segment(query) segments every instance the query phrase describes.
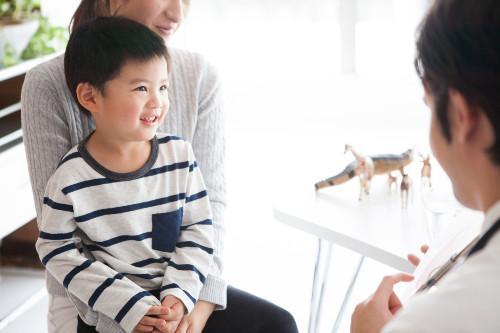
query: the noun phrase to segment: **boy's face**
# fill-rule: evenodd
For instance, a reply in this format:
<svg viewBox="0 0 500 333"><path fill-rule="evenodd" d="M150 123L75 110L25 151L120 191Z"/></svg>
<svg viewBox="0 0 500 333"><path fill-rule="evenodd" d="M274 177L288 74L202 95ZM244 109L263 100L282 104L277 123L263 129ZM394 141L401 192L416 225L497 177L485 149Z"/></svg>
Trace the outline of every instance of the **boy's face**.
<svg viewBox="0 0 500 333"><path fill-rule="evenodd" d="M164 58L156 57L147 61L128 61L124 64L116 77L105 84L103 92L96 95L96 107L97 111L94 115L97 129L107 136L122 141L147 141L153 138L159 125L163 120L169 108L168 91L168 76L167 63Z"/></svg>

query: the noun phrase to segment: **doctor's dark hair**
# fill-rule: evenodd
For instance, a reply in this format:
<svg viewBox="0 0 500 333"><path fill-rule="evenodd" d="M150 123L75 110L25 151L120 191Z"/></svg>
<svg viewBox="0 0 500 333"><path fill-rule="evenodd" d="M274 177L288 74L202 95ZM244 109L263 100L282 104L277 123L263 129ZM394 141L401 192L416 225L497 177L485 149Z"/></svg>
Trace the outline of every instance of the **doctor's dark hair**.
<svg viewBox="0 0 500 333"><path fill-rule="evenodd" d="M449 98L449 90L453 89L462 94L470 106L485 114L494 129L495 139L494 144L486 150L494 164L500 164L500 0L436 0L419 27L417 42L417 52L415 60L415 66L425 88L433 96L438 122L445 137L448 141L452 140L448 114Z"/></svg>
<svg viewBox="0 0 500 333"><path fill-rule="evenodd" d="M118 75L123 65L128 61L147 61L156 58L165 58L168 62L168 54L167 49L162 38L145 26L135 21L121 17L100 17L81 25L71 33L67 46L64 59L64 67L66 82L70 91L82 111L87 112L77 101L76 90L79 83L89 83L104 95L104 84Z"/></svg>

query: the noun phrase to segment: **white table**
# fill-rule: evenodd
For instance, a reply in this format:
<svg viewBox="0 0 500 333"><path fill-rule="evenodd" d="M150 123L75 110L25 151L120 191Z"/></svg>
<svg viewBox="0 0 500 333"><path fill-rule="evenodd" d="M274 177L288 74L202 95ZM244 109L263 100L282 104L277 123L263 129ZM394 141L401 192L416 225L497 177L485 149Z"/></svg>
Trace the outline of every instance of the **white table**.
<svg viewBox="0 0 500 333"><path fill-rule="evenodd" d="M312 292L308 333L316 333L316 326L320 319L324 285L328 275L332 244L338 245L359 253L359 261L332 330L337 331L346 305L365 257L371 258L398 270L411 273L414 269L406 259L408 253L414 252L421 244L429 242L428 225L418 190L414 192L407 209L402 208L399 193L390 193L384 183L385 179L379 176L378 183L372 184L372 193L362 201L358 201L359 182L355 179L347 183L315 192L312 183L309 189L295 189L285 194L278 195L274 207L274 216L281 222L318 237L318 247ZM456 218L455 225L465 222L465 219Z"/></svg>

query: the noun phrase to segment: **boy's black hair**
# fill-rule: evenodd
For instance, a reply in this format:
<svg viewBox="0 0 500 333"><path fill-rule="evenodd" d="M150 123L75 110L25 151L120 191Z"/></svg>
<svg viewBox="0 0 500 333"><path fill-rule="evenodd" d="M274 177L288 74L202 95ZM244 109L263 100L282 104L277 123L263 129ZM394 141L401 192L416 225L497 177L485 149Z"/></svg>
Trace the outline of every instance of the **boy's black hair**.
<svg viewBox="0 0 500 333"><path fill-rule="evenodd" d="M162 38L145 26L135 21L121 17L99 17L82 25L72 32L66 48L64 63L66 82L74 98L82 111L89 113L77 100L76 90L79 83L90 83L104 95L104 86L106 82L115 78L126 61L147 61L156 57L168 59L167 49Z"/></svg>
<svg viewBox="0 0 500 333"><path fill-rule="evenodd" d="M421 24L417 44L417 55L415 61L415 67L426 89L434 98L437 117L441 129L447 140L452 141L448 114L449 94L449 89L453 89L462 94L470 106L485 114L493 127L495 135L495 142L487 151L495 165L500 163L500 0L436 0L434 4Z"/></svg>

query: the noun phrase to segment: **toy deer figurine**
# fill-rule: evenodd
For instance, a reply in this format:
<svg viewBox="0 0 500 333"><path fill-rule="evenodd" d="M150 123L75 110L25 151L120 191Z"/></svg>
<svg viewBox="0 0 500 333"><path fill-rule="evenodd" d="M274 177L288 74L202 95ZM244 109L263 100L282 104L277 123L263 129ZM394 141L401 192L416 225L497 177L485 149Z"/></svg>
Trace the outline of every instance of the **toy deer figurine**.
<svg viewBox="0 0 500 333"><path fill-rule="evenodd" d="M431 180L431 172L430 155L427 155L427 157L425 157L421 154L419 154L422 159L423 165L421 171L421 181L423 186L427 186L432 187Z"/></svg>
<svg viewBox="0 0 500 333"><path fill-rule="evenodd" d="M401 192L402 208L407 208L410 189L411 185L411 181L408 175L409 174L403 174L403 178L402 179L400 188Z"/></svg>
<svg viewBox="0 0 500 333"><path fill-rule="evenodd" d="M392 193L393 184L397 193L397 176L392 175L392 173L389 173L388 176L388 183L389 193Z"/></svg>
<svg viewBox="0 0 500 333"><path fill-rule="evenodd" d="M363 192L368 195L370 191L371 180L374 174L374 165L373 161L370 157L362 155L356 152L351 145L346 144L344 154L345 154L349 151L352 153L358 163L356 169L360 182L360 189L359 200L362 200Z"/></svg>

